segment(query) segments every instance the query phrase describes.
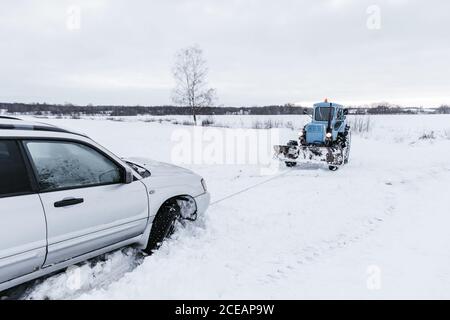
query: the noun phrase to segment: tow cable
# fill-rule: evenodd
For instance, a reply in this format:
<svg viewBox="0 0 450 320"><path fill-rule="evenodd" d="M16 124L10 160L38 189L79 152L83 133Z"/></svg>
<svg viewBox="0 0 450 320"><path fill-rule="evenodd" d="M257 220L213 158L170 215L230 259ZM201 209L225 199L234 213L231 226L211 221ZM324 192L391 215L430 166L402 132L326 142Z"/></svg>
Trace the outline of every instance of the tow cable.
<svg viewBox="0 0 450 320"><path fill-rule="evenodd" d="M286 170L281 173L274 176L268 179L250 186L245 188L241 190L228 195L218 200L214 201L210 203L210 206L213 206L219 203L229 199L238 195L246 192L250 190L266 183L270 182L283 176L292 171L292 167L291 169Z"/></svg>

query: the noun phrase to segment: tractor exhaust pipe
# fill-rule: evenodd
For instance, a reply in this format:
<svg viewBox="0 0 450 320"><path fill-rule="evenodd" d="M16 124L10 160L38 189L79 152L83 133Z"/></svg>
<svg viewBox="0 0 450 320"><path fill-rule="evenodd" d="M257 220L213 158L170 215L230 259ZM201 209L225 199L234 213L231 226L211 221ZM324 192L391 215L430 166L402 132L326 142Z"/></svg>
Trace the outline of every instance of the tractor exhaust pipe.
<svg viewBox="0 0 450 320"><path fill-rule="evenodd" d="M332 107L332 103L330 103L330 109L329 114L327 128L327 132L326 130L327 134L329 132L331 132L331 127L332 111L333 111Z"/></svg>

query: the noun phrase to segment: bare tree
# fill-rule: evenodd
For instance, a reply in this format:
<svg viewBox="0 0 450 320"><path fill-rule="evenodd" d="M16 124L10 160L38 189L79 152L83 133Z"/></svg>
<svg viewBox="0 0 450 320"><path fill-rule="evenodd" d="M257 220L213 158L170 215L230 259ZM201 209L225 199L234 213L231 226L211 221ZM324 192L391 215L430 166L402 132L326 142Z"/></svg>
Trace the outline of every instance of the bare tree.
<svg viewBox="0 0 450 320"><path fill-rule="evenodd" d="M172 97L173 102L180 105L190 107L192 112L194 122L195 126L197 124L196 113L196 108L206 106L212 106L216 95L215 90L216 89L208 88L206 79L208 70L202 51L198 46L192 46L180 50L176 55L175 64L173 69L173 73L176 83Z"/></svg>

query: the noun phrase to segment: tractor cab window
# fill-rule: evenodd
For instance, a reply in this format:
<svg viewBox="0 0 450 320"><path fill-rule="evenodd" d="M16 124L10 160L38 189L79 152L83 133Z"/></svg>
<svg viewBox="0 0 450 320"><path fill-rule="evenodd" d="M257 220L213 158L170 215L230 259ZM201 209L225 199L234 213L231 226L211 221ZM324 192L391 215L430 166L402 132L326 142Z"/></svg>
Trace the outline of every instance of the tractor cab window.
<svg viewBox="0 0 450 320"><path fill-rule="evenodd" d="M315 120L318 121L327 121L331 118L332 120L334 113L334 107L317 107L315 111Z"/></svg>
<svg viewBox="0 0 450 320"><path fill-rule="evenodd" d="M334 130L338 131L343 123L344 117L343 109L339 108L337 111L337 118L334 126Z"/></svg>

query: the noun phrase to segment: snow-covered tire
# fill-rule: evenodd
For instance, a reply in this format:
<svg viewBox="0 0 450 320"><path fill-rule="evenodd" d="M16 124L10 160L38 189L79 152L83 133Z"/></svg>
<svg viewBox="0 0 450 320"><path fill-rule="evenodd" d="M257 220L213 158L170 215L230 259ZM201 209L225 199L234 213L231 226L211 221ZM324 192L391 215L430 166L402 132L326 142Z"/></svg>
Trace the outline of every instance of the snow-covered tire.
<svg viewBox="0 0 450 320"><path fill-rule="evenodd" d="M175 224L180 216L180 208L175 199L173 199L165 202L159 210L157 214L154 219L147 246L144 251L148 254L150 254L159 248L164 240L172 235L174 231Z"/></svg>
<svg viewBox="0 0 450 320"><path fill-rule="evenodd" d="M350 154L351 148L351 131L348 132L346 147L344 160L344 164L347 164L349 161Z"/></svg>
<svg viewBox="0 0 450 320"><path fill-rule="evenodd" d="M334 171L338 170L338 166L334 166L330 165L329 168L330 171Z"/></svg>
<svg viewBox="0 0 450 320"><path fill-rule="evenodd" d="M287 146L293 147L294 146L298 146L298 141L294 140L289 140L287 144ZM285 162L285 163L287 167L294 167L298 164L296 162L288 161Z"/></svg>

